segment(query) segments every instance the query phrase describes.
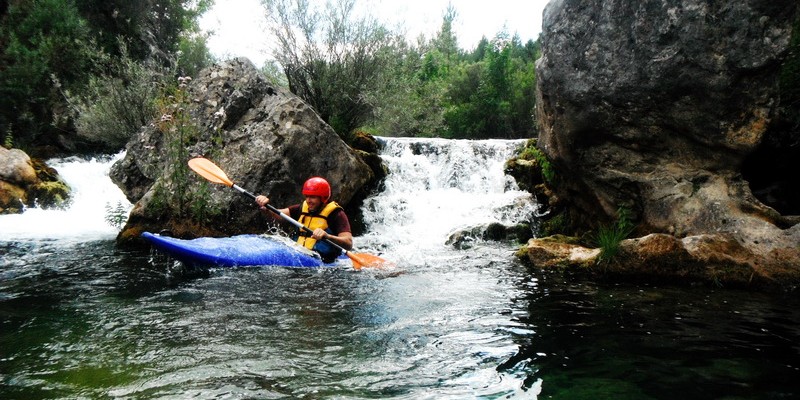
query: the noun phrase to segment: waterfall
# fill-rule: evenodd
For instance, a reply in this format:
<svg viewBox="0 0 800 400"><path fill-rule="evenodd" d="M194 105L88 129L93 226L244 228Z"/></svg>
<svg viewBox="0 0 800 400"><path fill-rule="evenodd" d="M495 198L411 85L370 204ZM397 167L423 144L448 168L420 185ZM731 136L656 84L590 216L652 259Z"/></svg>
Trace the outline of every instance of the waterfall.
<svg viewBox="0 0 800 400"><path fill-rule="evenodd" d="M530 221L536 214L539 207L529 192L519 190L515 180L504 173L504 165L524 144L525 140L464 140L401 138L378 138L382 145L380 155L390 171L383 190L366 200L362 210L368 233L360 240L377 249L387 249L388 253L400 257L411 255L438 253L447 250L445 243L452 232L471 226L496 222L508 225Z"/></svg>
<svg viewBox="0 0 800 400"><path fill-rule="evenodd" d="M119 230L107 221L108 209L120 207L126 213L133 207L127 200L121 190L110 180L108 173L112 164L123 157L124 152L112 157L93 158L88 160L74 157L48 160L47 164L56 169L62 178L72 189L71 200L65 209L51 209L47 210L36 207L26 209L24 213L0 216L0 241L55 240L69 242L78 242L96 240L114 240Z"/></svg>
<svg viewBox="0 0 800 400"><path fill-rule="evenodd" d="M464 140L401 138L379 138L382 149L380 154L390 171L382 190L366 200L362 209L367 232L356 240L357 249L376 249L398 258L415 257L420 254L440 253L447 250L446 242L450 234L466 227L497 222L508 225L531 220L538 208L530 193L519 190L513 178L504 173L504 164L525 142L520 140ZM132 206L107 175L111 165L125 154L114 157L88 160L75 158L49 160L48 164L56 168L73 190L73 200L66 210L27 209L23 214L0 216L0 240L52 240L67 241L112 240L119 231L107 222L108 209L120 206L129 211Z"/></svg>

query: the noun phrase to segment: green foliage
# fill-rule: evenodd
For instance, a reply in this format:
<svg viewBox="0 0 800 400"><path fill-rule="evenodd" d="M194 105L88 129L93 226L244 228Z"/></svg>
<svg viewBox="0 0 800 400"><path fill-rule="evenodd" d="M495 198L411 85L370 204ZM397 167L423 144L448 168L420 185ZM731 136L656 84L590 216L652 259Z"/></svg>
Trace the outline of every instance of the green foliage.
<svg viewBox="0 0 800 400"><path fill-rule="evenodd" d="M261 67L261 71L271 85L284 88L288 88L289 86L287 79L278 63L274 61L268 62Z"/></svg>
<svg viewBox="0 0 800 400"><path fill-rule="evenodd" d="M433 50L441 54L449 64L460 54L457 44L457 39L452 27L457 17L457 12L455 8L452 4L448 4L448 6L444 13L441 28L431 43Z"/></svg>
<svg viewBox="0 0 800 400"><path fill-rule="evenodd" d="M13 140L13 133L10 126L9 126L4 137L3 146L7 149L11 149L14 147Z"/></svg>
<svg viewBox="0 0 800 400"><path fill-rule="evenodd" d="M182 49L184 39L191 37L199 32L198 18L213 5L213 0L71 0L77 7L93 33L99 46L103 52L115 57L123 55L118 37L124 38L125 50L132 58L138 61L148 60L164 66L174 66L178 54Z"/></svg>
<svg viewBox="0 0 800 400"><path fill-rule="evenodd" d="M555 183L555 172L551 164L544 154L540 150L536 149L535 157L541 169L542 176L547 183Z"/></svg>
<svg viewBox="0 0 800 400"><path fill-rule="evenodd" d="M166 163L165 167L167 179L172 185L169 195L173 201L167 203L177 205L176 215L184 215L187 209L188 195L187 191L189 170L186 163L189 158L187 147L191 143L195 141L199 135L199 129L192 118L187 109L191 101L186 90L190 77L180 77L178 86L164 93L166 94L157 100L157 107L160 117L156 125L159 130L163 135L166 154Z"/></svg>
<svg viewBox="0 0 800 400"><path fill-rule="evenodd" d="M527 53L516 36L510 41L502 32L490 44L479 47L480 56L474 56L475 62L463 61L448 86L446 120L448 137L477 139L502 137L513 138L535 136L533 116L535 93L535 76L533 55Z"/></svg>
<svg viewBox="0 0 800 400"><path fill-rule="evenodd" d="M80 85L93 72L93 46L91 34L85 22L80 16L73 2L58 0L42 0L38 1L20 1L11 3L0 21L0 40L2 51L0 60L0 123L5 125L5 130L12 128L19 145L26 145L37 141L47 134L64 127L61 112L64 107L64 100L60 94Z"/></svg>
<svg viewBox="0 0 800 400"><path fill-rule="evenodd" d="M165 91L156 103L160 116L155 124L158 130L162 133L165 159L165 179L156 183L153 196L149 205L155 214L162 215L169 211L173 217L182 217L203 223L207 222L213 217L221 215L221 209L210 202L210 190L207 182L201 180L197 189L193 191L190 183L197 181L187 165L189 157L188 147L200 140L201 131L189 111L192 101L187 90L191 77L178 77L178 85ZM217 131L211 134L210 142L216 146L221 146L221 137Z"/></svg>
<svg viewBox="0 0 800 400"><path fill-rule="evenodd" d="M327 3L324 10L306 1L278 0L265 0L272 23L271 30L277 41L274 56L283 68L291 91L308 103L342 136L367 122L372 108L365 100L364 94L381 83L392 52L388 50L397 38L371 17L355 17L355 0L341 0L335 4Z"/></svg>
<svg viewBox="0 0 800 400"><path fill-rule="evenodd" d="M290 90L308 102L343 137L356 128L368 126L385 136L439 136L455 138L515 138L535 136L533 116L535 85L534 61L539 54L538 43L530 41L523 46L518 37L501 32L491 43L484 39L472 54L460 50L452 28L457 15L452 4L444 13L441 28L431 40L421 38L412 46L372 20L355 18L353 12L355 0L338 0L323 10L314 7L307 1L268 0L273 30L279 44L274 54L284 69Z"/></svg>
<svg viewBox="0 0 800 400"><path fill-rule="evenodd" d="M386 69L383 83L368 91L364 95L365 99L372 107L370 127L374 129L376 135L389 136L412 136L421 137L440 136L444 130L444 114L443 103L446 86L444 80L432 78L447 72L443 69L433 72L432 66L426 73L422 68L423 56L418 48L410 47L401 42L398 47L392 49L393 55L389 56L390 61ZM432 52L430 58L441 53Z"/></svg>
<svg viewBox="0 0 800 400"><path fill-rule="evenodd" d="M550 184L555 183L555 172L551 164L544 153L540 149L536 147L536 140L530 140L522 150L520 153L519 158L530 160L536 160L541 170L542 176L545 181Z"/></svg>
<svg viewBox="0 0 800 400"><path fill-rule="evenodd" d="M545 237L560 234L572 233L570 227L571 227L569 215L563 211L549 217L541 223L540 234Z"/></svg>
<svg viewBox="0 0 800 400"><path fill-rule="evenodd" d="M117 229L121 229L123 225L124 225L128 218L128 209L120 200L115 204L107 203L105 207L105 221L111 226Z"/></svg>
<svg viewBox="0 0 800 400"><path fill-rule="evenodd" d="M76 136L75 115L76 105L68 103L79 98L89 98L116 85L121 85L128 91L129 76L116 76L125 60L117 62L118 58L129 58L144 65L153 65L157 69L197 70L210 57L198 29L197 18L212 4L211 0L165 0L156 2L145 0L22 0L7 3L0 18L0 131L12 130L18 146L25 148L65 142L84 143Z"/></svg>
<svg viewBox="0 0 800 400"><path fill-rule="evenodd" d="M194 33L181 36L177 56L177 71L184 76L197 76L201 70L209 66L215 61L207 46L207 37Z"/></svg>
<svg viewBox="0 0 800 400"><path fill-rule="evenodd" d="M273 23L270 28L277 38L276 55L278 63L264 67L274 85L287 87L311 105L343 137L358 127L369 126L382 136L439 136L459 138L524 137L535 136L532 116L535 82L533 62L538 56L538 42L524 44L501 31L493 41L483 39L471 53L458 48L453 26L458 16L451 5L443 15L441 29L431 38L420 37L413 45L369 17L357 17L355 0L338 0L317 6L308 1L266 0ZM161 76L192 76L213 61L197 22L213 0L22 0L9 3L0 18L0 129L16 146L26 148L70 142L88 151L116 149L149 118L154 106L154 93ZM284 70L277 74L276 64Z"/></svg>
<svg viewBox="0 0 800 400"><path fill-rule="evenodd" d="M634 226L631 221L629 209L620 207L617 212L617 219L612 225L603 225L599 228L597 233L594 238L595 243L601 250L598 260L599 263L608 262L618 253L620 242L625 239L633 232Z"/></svg>
<svg viewBox="0 0 800 400"><path fill-rule="evenodd" d="M164 188L163 181L156 181L152 188L152 195L147 205L147 211L150 217L157 219L166 214L169 210L169 206L168 202L170 198L170 193Z"/></svg>
<svg viewBox="0 0 800 400"><path fill-rule="evenodd" d="M222 211L219 205L216 205L210 201L211 197L211 190L207 181L204 180L200 182L199 189L192 195L192 200L189 204L189 212L193 220L200 223L209 223L213 218L221 215Z"/></svg>
<svg viewBox="0 0 800 400"><path fill-rule="evenodd" d="M127 56L123 45L123 53L112 72L91 78L84 95L71 101L77 114L76 125L77 135L100 145L105 152L115 152L120 150L136 132L153 119L157 112L154 101L160 92L164 76L134 60Z"/></svg>

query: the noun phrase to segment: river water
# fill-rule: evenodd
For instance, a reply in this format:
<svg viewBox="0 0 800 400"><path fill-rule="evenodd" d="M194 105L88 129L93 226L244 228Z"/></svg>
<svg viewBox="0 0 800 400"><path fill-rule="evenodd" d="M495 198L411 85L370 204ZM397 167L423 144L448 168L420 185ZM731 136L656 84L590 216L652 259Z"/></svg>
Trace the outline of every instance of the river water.
<svg viewBox="0 0 800 400"><path fill-rule="evenodd" d="M502 173L502 163L521 142L387 139L382 154L392 173L382 192L364 203L365 234L356 238L358 251L373 252L398 263L397 271L314 270L273 267L191 270L151 250L122 250L113 244L117 229L105 223L106 207L131 207L105 174L113 160L51 160L78 194L67 211L27 210L22 216L0 216L0 399L86 398L431 399L777 399L800 398L800 303L796 296L752 293L719 288L592 282L561 272L539 273L515 261L516 244L475 241L468 250L456 250L445 244L450 233L462 227L494 222L513 223L536 218L539 206Z"/></svg>

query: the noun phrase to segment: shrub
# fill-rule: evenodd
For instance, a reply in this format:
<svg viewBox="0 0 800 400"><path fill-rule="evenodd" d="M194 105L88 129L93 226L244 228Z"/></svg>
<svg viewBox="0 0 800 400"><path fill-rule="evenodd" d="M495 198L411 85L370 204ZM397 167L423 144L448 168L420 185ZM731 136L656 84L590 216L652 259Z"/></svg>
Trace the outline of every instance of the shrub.
<svg viewBox="0 0 800 400"><path fill-rule="evenodd" d="M123 225L124 225L128 218L128 209L120 200L115 204L107 203L105 207L105 221L111 226L117 229L121 229Z"/></svg>
<svg viewBox="0 0 800 400"><path fill-rule="evenodd" d="M4 137L3 146L7 149L12 149L14 146L13 136L13 132L10 125L9 125L7 129L6 133Z"/></svg>
<svg viewBox="0 0 800 400"><path fill-rule="evenodd" d="M633 231L634 227L630 219L630 212L625 208L619 208L617 212L617 219L612 225L603 225L599 228L594 240L597 246L602 250L598 258L598 263L607 262L611 260L618 252L621 241L627 238Z"/></svg>
<svg viewBox="0 0 800 400"><path fill-rule="evenodd" d="M141 64L124 55L119 61L117 73L90 78L87 94L72 101L77 112L76 128L78 135L100 145L105 151L112 152L120 150L136 132L155 118L157 111L154 101L157 98L163 77L160 73Z"/></svg>
<svg viewBox="0 0 800 400"><path fill-rule="evenodd" d="M520 152L519 158L527 160L536 160L541 170L542 177L544 181L550 184L554 184L555 174L551 164L544 153L540 149L536 147L536 140L529 140L525 148Z"/></svg>

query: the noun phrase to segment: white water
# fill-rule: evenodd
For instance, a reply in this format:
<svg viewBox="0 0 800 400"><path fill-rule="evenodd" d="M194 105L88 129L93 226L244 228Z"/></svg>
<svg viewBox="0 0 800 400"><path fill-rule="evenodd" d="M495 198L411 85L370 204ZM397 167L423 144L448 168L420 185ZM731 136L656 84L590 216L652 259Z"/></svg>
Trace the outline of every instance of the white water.
<svg viewBox="0 0 800 400"><path fill-rule="evenodd" d="M108 173L111 166L125 154L121 153L111 158L89 160L74 158L48 160L47 164L56 169L63 179L72 188L72 200L66 209L62 210L55 209L47 210L36 207L26 209L23 214L0 215L0 241L37 241L41 240L71 243L98 240L113 240L120 230L106 222L107 208L121 206L128 211L133 207L127 200L121 190L110 180Z"/></svg>
<svg viewBox="0 0 800 400"><path fill-rule="evenodd" d="M462 228L493 222L509 224L530 220L538 207L529 193L519 190L514 180L503 172L505 162L522 145L523 141L499 140L476 141L408 138L381 138L385 145L381 155L391 172L385 182L385 190L365 201L364 216L368 233L357 239L357 248L377 249L397 259L414 259L414 263L425 262L426 256L441 254L449 235ZM49 240L70 242L114 239L119 230L106 222L107 209L121 203L127 211L132 207L108 176L109 169L123 154L111 158L84 160L74 158L48 161L73 189L73 201L67 210L28 209L22 214L0 216L0 241Z"/></svg>
<svg viewBox="0 0 800 400"><path fill-rule="evenodd" d="M391 172L385 182L385 190L366 200L363 210L368 232L361 240L371 247L384 250L394 258L413 264L427 262L425 258L443 255L448 237L454 232L472 226L497 222L509 225L531 220L539 208L530 193L519 190L514 179L504 173L504 164L525 142L518 140L488 140L480 141L408 138L379 138L384 144L381 156Z"/></svg>
<svg viewBox="0 0 800 400"><path fill-rule="evenodd" d="M359 273L338 269L313 270L275 268L215 269L204 279L178 276L153 265L154 258L137 251L122 255L112 247L117 230L105 224L106 204L124 199L106 174L113 161L60 161L53 164L75 191L75 203L66 211L27 210L23 215L0 217L0 251L12 251L0 258L0 309L16 310L6 337L10 351L0 368L8 371L9 393L41 393L48 390L62 397L127 397L368 398L391 395L400 398L536 398L542 382L524 383L533 370L526 359L509 368L498 369L498 365L520 354L534 333L525 321L529 305L521 288L535 287L537 281L511 263L510 246L476 243L471 250L456 250L444 243L452 232L468 226L492 222L513 223L531 219L537 204L502 172L504 163L522 142L384 139L386 144L381 153L390 171L384 190L365 202L366 234L356 238L357 251L381 254L398 265L398 273L371 268ZM73 377L94 370L115 371L110 378L87 382ZM41 351L23 351L14 340L36 340ZM4 245L3 240L24 238L34 241L32 246ZM83 246L60 245L99 239L110 241Z"/></svg>

